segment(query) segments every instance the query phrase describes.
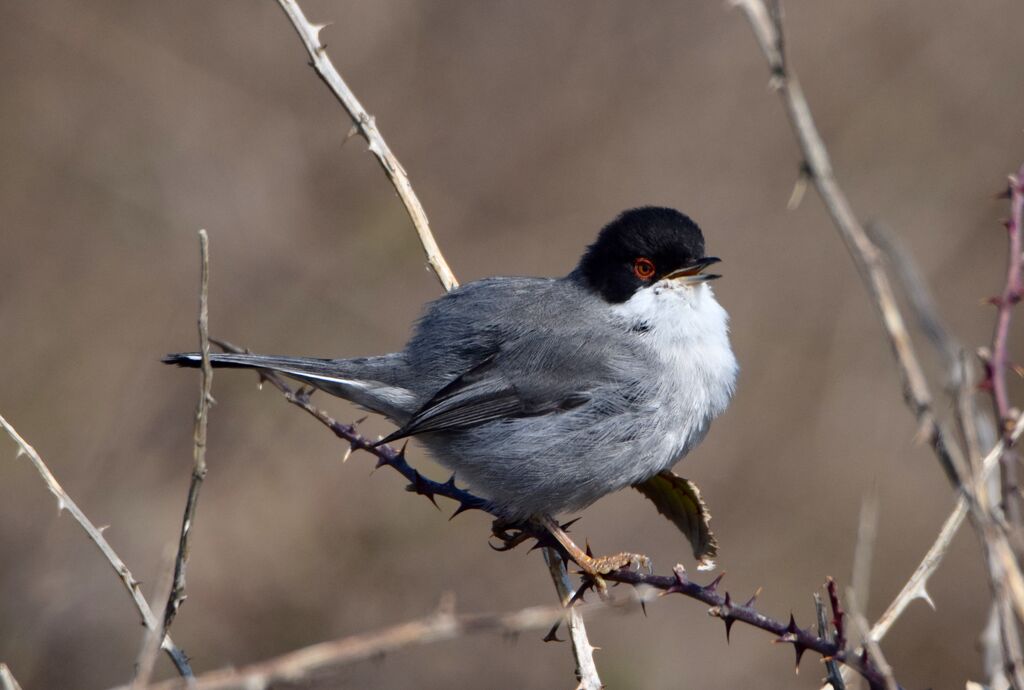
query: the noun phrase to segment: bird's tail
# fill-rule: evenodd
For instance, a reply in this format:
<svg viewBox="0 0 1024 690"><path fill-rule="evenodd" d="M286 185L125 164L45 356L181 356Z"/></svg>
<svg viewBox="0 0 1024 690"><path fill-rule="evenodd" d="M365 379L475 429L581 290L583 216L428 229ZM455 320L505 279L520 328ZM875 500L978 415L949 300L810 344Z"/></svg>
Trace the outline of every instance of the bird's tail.
<svg viewBox="0 0 1024 690"><path fill-rule="evenodd" d="M399 353L377 357L346 359L328 359L225 353L210 353L210 362L213 367L263 369L274 371L357 404L373 412L384 414L400 424L405 422L414 410L415 395L398 383L403 380L404 359ZM195 352L168 354L162 359L164 363L193 368L201 367L201 355Z"/></svg>

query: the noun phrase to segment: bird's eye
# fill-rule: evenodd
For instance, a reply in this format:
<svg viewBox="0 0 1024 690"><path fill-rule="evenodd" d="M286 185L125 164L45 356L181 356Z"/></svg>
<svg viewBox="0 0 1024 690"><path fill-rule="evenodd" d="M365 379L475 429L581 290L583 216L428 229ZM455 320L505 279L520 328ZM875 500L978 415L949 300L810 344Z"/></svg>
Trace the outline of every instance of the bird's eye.
<svg viewBox="0 0 1024 690"><path fill-rule="evenodd" d="M655 275L655 266L651 260L643 257L635 259L633 266L633 271L637 278L644 280L648 280Z"/></svg>

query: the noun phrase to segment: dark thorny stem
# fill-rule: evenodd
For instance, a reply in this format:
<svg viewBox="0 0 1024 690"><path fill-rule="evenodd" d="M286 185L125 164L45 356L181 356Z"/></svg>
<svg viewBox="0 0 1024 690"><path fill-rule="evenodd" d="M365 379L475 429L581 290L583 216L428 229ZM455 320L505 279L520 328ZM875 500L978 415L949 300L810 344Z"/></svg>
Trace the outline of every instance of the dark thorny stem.
<svg viewBox="0 0 1024 690"><path fill-rule="evenodd" d="M616 570L602 576L607 581L635 585L646 585L661 590L666 594L678 593L711 606L709 614L723 620L728 635L734 622L738 621L774 634L777 642L793 644L798 664L805 651L809 650L848 666L865 678L872 690L884 688L884 678L868 657L844 648L845 641L842 632L842 611L838 606L838 597L832 598L833 614L838 623L836 643L797 626L793 615L786 624L759 613L753 606L757 594L741 604L733 601L729 593L719 594L718 589L722 575L706 586L691 582L680 564L670 576L643 573L627 568ZM260 370L261 378L277 388L289 402L301 408L330 429L335 435L349 444L350 450L362 450L377 457L377 467L387 466L397 471L409 481L408 491L425 496L435 504L438 496L455 501L458 505L452 517L469 510L480 510L496 517L501 516L490 502L456 486L454 475L443 483L428 479L406 461L404 448L397 450L387 445L378 445L360 434L355 425L341 423L311 404L309 392L305 390L294 390L277 375L270 371ZM556 547L566 559L569 555L548 535L534 525L518 525L545 547ZM246 353L245 349L211 337L211 342L229 352ZM576 593L578 599L596 583L586 580Z"/></svg>
<svg viewBox="0 0 1024 690"><path fill-rule="evenodd" d="M1006 448L1001 459L1002 501L1008 522L1014 526L1020 526L1022 513L1018 482L1017 453L1010 448L1013 419L1006 378L1007 369L1014 367L1008 352L1008 344L1013 307L1024 297L1024 279L1022 273L1024 258L1024 227L1024 165L1020 166L1016 175L1010 177L1007 195L1010 200L1011 215L1006 224L1008 239L1007 273L1002 293L989 301L998 308L991 351L986 364L986 379L982 384L991 390L995 414L999 424L1000 434Z"/></svg>

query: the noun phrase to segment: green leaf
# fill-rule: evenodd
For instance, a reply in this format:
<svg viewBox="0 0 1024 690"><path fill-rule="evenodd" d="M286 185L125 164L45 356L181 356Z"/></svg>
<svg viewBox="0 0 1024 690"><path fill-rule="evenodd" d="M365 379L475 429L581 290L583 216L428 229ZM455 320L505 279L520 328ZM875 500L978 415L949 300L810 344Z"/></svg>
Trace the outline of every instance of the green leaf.
<svg viewBox="0 0 1024 690"><path fill-rule="evenodd" d="M671 520L690 541L699 570L709 570L715 567L714 559L718 551L718 544L709 526L711 516L698 488L694 483L675 474L671 470L667 470L633 487L653 502L659 513Z"/></svg>

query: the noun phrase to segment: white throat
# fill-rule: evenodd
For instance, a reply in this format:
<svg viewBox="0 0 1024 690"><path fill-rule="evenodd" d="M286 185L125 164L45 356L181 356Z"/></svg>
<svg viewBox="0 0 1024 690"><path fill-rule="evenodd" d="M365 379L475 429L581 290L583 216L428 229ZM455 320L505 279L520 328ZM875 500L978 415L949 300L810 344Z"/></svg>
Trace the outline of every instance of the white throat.
<svg viewBox="0 0 1024 690"><path fill-rule="evenodd" d="M724 411L733 393L738 367L728 336L728 314L715 298L711 287L706 283L688 287L672 280L663 280L639 290L627 301L614 307L612 312L647 342L663 364L663 385L690 389L688 402L694 411L705 414L709 420Z"/></svg>

